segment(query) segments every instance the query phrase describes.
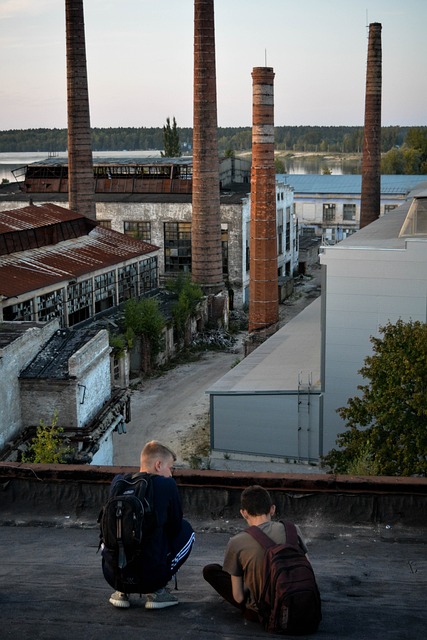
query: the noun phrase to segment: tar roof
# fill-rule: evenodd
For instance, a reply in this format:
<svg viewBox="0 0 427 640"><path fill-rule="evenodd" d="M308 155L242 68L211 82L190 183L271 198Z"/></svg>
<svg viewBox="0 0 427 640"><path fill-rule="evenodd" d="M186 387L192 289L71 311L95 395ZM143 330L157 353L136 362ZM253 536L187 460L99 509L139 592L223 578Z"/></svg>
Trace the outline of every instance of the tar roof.
<svg viewBox="0 0 427 640"><path fill-rule="evenodd" d="M63 379L68 377L68 362L70 357L92 338L100 331L95 326L82 329L61 329L57 331L36 356L32 361L20 374L19 378L38 378Z"/></svg>

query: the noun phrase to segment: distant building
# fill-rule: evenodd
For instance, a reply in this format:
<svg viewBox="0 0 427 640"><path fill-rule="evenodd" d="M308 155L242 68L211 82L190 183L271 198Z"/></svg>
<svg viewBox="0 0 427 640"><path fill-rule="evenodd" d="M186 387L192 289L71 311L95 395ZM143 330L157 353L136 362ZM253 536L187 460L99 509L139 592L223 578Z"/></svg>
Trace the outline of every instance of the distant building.
<svg viewBox="0 0 427 640"><path fill-rule="evenodd" d="M100 226L157 246L158 268L160 284L179 273L191 273L192 227L192 158L94 158L96 216ZM249 259L250 161L230 157L220 161L220 204L223 277L230 294L231 307L238 308L249 302ZM51 202L67 207L68 170L67 162L57 158L50 158L45 161L32 164L15 171L21 190L10 184L0 203L0 212L5 206L18 207L30 197L36 202ZM276 180L276 201L278 252L278 275L292 277L298 269L298 223L294 214L293 193L282 178Z"/></svg>
<svg viewBox="0 0 427 640"><path fill-rule="evenodd" d="M320 238L324 244L334 244L344 239L359 229L362 180L361 175L344 175L282 174L280 178L294 190L295 212L303 235L310 235ZM412 191L424 183L427 185L427 176L399 175L382 175L381 180L380 215L385 215L403 203Z"/></svg>

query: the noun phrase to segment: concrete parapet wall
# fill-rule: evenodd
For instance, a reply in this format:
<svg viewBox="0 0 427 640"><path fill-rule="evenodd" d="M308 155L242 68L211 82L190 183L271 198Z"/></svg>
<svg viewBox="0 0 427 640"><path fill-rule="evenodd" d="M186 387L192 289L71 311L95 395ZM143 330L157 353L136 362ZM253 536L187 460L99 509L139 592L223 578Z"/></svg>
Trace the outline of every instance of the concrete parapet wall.
<svg viewBox="0 0 427 640"><path fill-rule="evenodd" d="M239 518L239 502L241 490L251 484L260 484L269 490L277 506L278 516L315 527L327 528L329 524L348 526L389 525L396 530L400 528L423 527L427 519L427 478L362 477L306 474L289 474L180 470L175 471L175 478L180 490L184 512L188 518L204 527L221 527L228 522ZM138 471L135 467L128 468L61 465L31 465L19 463L0 463L0 525L95 526L99 511L107 496L110 483L116 473Z"/></svg>

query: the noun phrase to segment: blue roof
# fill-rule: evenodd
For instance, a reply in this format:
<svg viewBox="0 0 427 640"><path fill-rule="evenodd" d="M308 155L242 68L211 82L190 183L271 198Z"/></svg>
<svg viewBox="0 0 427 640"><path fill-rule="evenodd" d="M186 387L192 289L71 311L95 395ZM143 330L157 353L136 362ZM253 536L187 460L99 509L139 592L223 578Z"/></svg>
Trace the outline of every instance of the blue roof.
<svg viewBox="0 0 427 640"><path fill-rule="evenodd" d="M314 194L350 194L361 195L361 175L329 175L307 174L278 174L277 179L282 180L294 188L295 193ZM381 178L381 194L401 194L405 195L422 182L427 182L427 175L383 175Z"/></svg>

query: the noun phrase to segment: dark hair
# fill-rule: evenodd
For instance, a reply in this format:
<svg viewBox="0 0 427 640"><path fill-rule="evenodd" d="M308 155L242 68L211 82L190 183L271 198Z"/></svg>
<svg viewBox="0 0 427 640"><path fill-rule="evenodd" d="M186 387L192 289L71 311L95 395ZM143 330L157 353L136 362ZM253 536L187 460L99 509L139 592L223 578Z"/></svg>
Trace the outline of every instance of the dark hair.
<svg viewBox="0 0 427 640"><path fill-rule="evenodd" d="M247 511L249 515L253 516L269 514L272 504L271 496L266 489L258 485L253 485L246 488L241 495L241 508Z"/></svg>

